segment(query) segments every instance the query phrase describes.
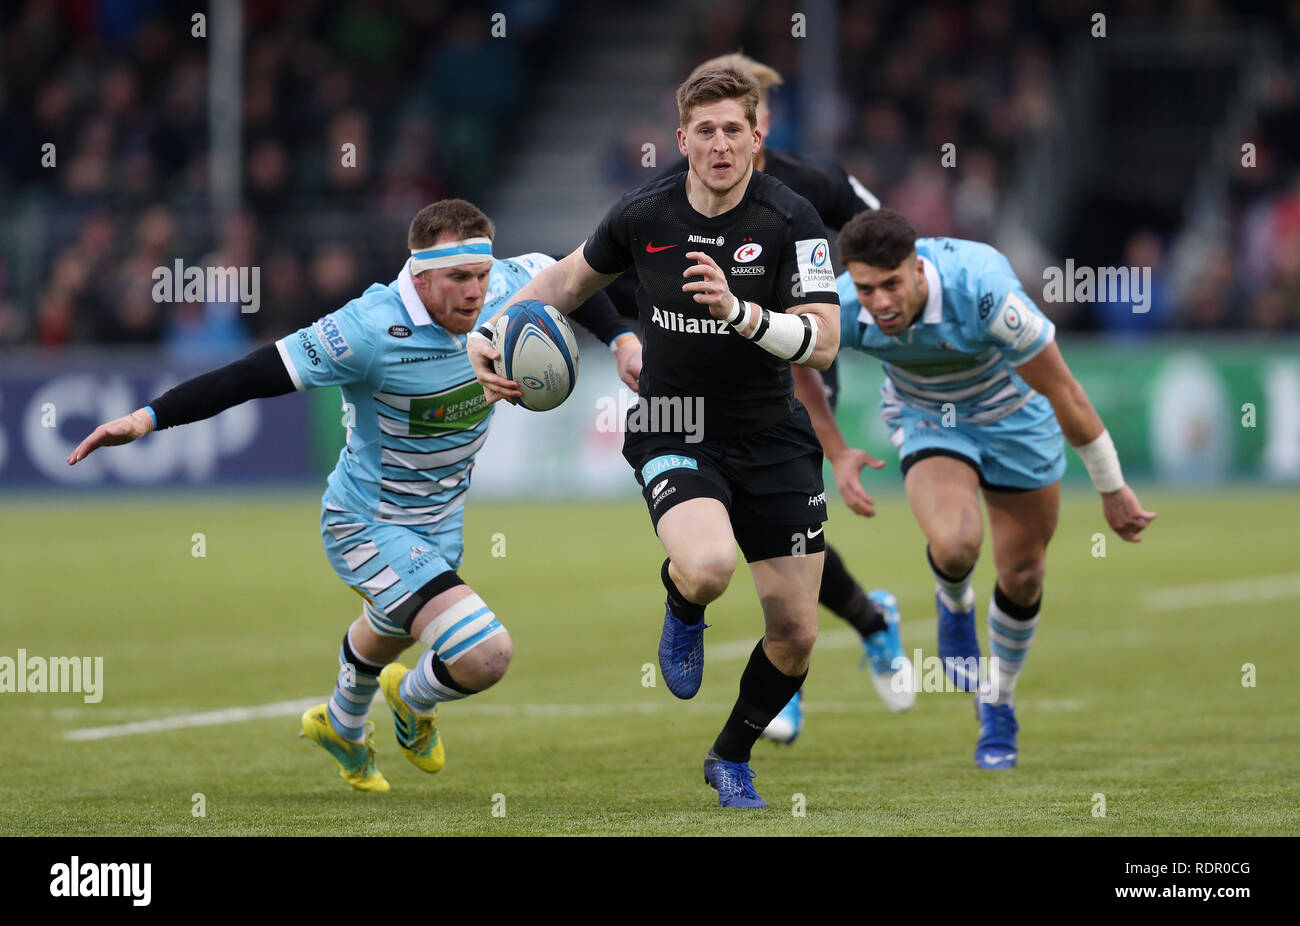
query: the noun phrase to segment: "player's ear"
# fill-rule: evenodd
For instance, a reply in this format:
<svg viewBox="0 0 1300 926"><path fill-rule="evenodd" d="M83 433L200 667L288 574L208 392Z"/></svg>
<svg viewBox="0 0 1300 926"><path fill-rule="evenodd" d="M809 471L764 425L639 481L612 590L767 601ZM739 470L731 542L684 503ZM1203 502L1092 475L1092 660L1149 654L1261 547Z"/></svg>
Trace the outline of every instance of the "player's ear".
<svg viewBox="0 0 1300 926"><path fill-rule="evenodd" d="M686 137L685 132L683 128L679 127L676 133L679 148L679 152L684 156L687 156Z"/></svg>

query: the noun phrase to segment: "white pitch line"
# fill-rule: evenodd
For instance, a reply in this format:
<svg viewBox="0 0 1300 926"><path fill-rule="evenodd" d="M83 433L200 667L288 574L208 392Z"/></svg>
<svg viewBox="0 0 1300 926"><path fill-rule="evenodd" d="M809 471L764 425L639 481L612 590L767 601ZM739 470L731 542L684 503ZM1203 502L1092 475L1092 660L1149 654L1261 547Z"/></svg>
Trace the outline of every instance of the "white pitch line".
<svg viewBox="0 0 1300 926"><path fill-rule="evenodd" d="M1145 598L1146 609L1157 611L1178 610L1190 608L1253 603L1300 597L1300 572L1167 587L1150 591Z"/></svg>
<svg viewBox="0 0 1300 926"><path fill-rule="evenodd" d="M455 716L534 717L600 717L630 715L648 715L668 711L684 711L695 714L720 714L731 708L731 703L690 701L685 703L661 698L638 703L608 704L460 704L448 708ZM321 702L316 697L249 707L240 707L187 715L178 715L118 725L76 729L63 733L63 739L73 741L88 741L296 715ZM865 691L863 700L849 702L805 699L805 710L809 715L831 714L886 713L886 707ZM1058 712L1074 712L1086 709L1086 701L1074 699L1019 700L1018 705L1021 709Z"/></svg>
<svg viewBox="0 0 1300 926"><path fill-rule="evenodd" d="M320 703L319 698L277 702L249 707L237 707L199 713L172 716L117 725L76 729L63 733L63 739L81 741L168 731L187 728L217 725L256 719L300 714L309 708Z"/></svg>
<svg viewBox="0 0 1300 926"><path fill-rule="evenodd" d="M297 715L320 703L319 697L244 707L236 707L204 712L170 716L121 724L75 729L64 733L62 738L73 741L86 741L248 721L252 720ZM455 715L509 716L601 716L658 712L665 706L656 701L642 704L607 705L559 704L500 705L496 704L474 704L456 705ZM753 649L756 639L723 642L706 648L706 660L711 661L729 661L747 658ZM816 650L858 649L860 636L853 629L844 628L821 633L816 644ZM818 702L816 709L826 712L844 712L863 709L831 702ZM711 712L728 709L731 705L689 702L690 711ZM906 621L900 626L914 629L933 626L930 621Z"/></svg>

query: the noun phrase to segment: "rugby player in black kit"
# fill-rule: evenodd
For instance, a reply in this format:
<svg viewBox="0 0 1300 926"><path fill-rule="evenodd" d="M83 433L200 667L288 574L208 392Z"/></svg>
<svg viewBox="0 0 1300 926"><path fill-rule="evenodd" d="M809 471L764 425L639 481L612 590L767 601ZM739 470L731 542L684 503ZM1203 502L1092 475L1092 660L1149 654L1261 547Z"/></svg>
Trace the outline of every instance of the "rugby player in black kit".
<svg viewBox="0 0 1300 926"><path fill-rule="evenodd" d="M901 646L899 607L895 596L882 587L867 593L848 569L831 542L827 543L819 597L821 604L856 630L864 652L860 668L869 666L874 689L892 712L905 712L916 703L911 666ZM773 176L811 203L828 232L836 232L860 211L880 209L880 201L838 163L831 160L807 158L773 149L764 144L754 156L754 169ZM779 71L741 53L730 53L704 61L696 67L687 80L708 69L730 68L754 80L758 87L757 125L762 136L768 136L772 121L769 92L784 81ZM628 271L606 289L620 315L630 318L639 316L638 307L646 298L634 270ZM802 731L803 707L799 692L764 731L764 737L791 745ZM887 464L860 449L852 449L840 465L848 467L880 469ZM820 374L832 412L836 408L839 383L836 363ZM874 517L874 502L864 490L845 501L857 515ZM684 158L657 176L665 178L686 173L689 164Z"/></svg>
<svg viewBox="0 0 1300 926"><path fill-rule="evenodd" d="M679 148L691 164L687 173L656 180L621 198L582 247L534 278L513 300L539 299L566 313L634 265L648 297L642 311L644 347L638 406L630 411L623 452L643 490L652 521L668 555L660 574L669 595L658 656L666 685L680 699L694 696L702 680L704 608L724 592L735 569L737 544L750 564L766 628L742 674L736 704L704 761L704 775L724 807L766 807L753 788L750 751L761 732L803 684L816 635L818 591L824 559L826 510L821 448L803 405L794 399L790 362L825 370L839 349L839 311L835 280L822 223L810 204L778 181L752 169L762 136L755 119L759 92L753 80L735 70L715 69L698 74L678 88ZM486 325L469 341L469 356L489 401L521 396L518 385L492 373L491 329ZM683 417L666 429L660 413L674 404L697 403L703 427L688 434Z"/></svg>

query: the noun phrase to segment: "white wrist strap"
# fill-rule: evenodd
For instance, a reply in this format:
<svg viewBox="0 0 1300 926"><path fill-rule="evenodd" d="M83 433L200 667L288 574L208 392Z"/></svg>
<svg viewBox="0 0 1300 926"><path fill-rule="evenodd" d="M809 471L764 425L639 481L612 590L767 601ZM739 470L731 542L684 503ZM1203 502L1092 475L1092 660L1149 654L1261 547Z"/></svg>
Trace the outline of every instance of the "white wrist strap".
<svg viewBox="0 0 1300 926"><path fill-rule="evenodd" d="M816 316L810 314L792 315L781 312L774 313L750 303L744 303L744 322L735 325L738 334L751 340L770 353L782 359L798 363L805 363L811 356L817 346L818 324ZM743 334L741 330L751 318L751 312L758 313L758 324L750 334Z"/></svg>
<svg viewBox="0 0 1300 926"><path fill-rule="evenodd" d="M1088 472L1092 482L1097 491L1101 493L1109 493L1120 490L1125 485L1118 457L1112 439L1107 430L1103 430L1100 436L1091 442L1076 448Z"/></svg>
<svg viewBox="0 0 1300 926"><path fill-rule="evenodd" d="M733 306L725 321L738 329L746 326L752 317L751 313L755 307L749 303L741 300L733 294Z"/></svg>

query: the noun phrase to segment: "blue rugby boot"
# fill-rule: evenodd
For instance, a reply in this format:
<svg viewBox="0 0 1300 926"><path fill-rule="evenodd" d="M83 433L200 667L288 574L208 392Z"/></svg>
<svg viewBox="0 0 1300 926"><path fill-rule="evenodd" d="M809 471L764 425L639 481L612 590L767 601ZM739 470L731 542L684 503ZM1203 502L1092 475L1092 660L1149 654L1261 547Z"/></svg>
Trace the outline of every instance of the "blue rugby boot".
<svg viewBox="0 0 1300 926"><path fill-rule="evenodd" d="M1015 768L1018 756L1016 735L1018 728L1013 706L992 704L978 701L977 706L980 717L980 733L974 756L976 764L981 768L991 770L1003 770Z"/></svg>
<svg viewBox="0 0 1300 926"><path fill-rule="evenodd" d="M659 664L665 683L673 695L681 699L691 699L701 687L704 659L703 632L707 627L703 620L691 626L681 622L667 607L658 650Z"/></svg>
<svg viewBox="0 0 1300 926"><path fill-rule="evenodd" d="M902 650L900 627L900 610L895 596L886 590L878 589L869 593L868 597L884 615L886 628L862 639L864 654L859 668L870 665L873 684L878 694L892 712L905 712L915 704L916 696L912 666Z"/></svg>
<svg viewBox="0 0 1300 926"><path fill-rule="evenodd" d="M751 784L755 775L747 763L730 762L722 759L710 751L704 763L704 780L718 793L720 805L725 808L767 808L767 804L756 792Z"/></svg>
<svg viewBox="0 0 1300 926"><path fill-rule="evenodd" d="M975 595L973 589L968 589L963 609L954 611L946 605L944 592L937 588L935 598L938 617L938 648L946 676L953 682L958 691L975 692L979 690L979 668L980 648L975 625Z"/></svg>

